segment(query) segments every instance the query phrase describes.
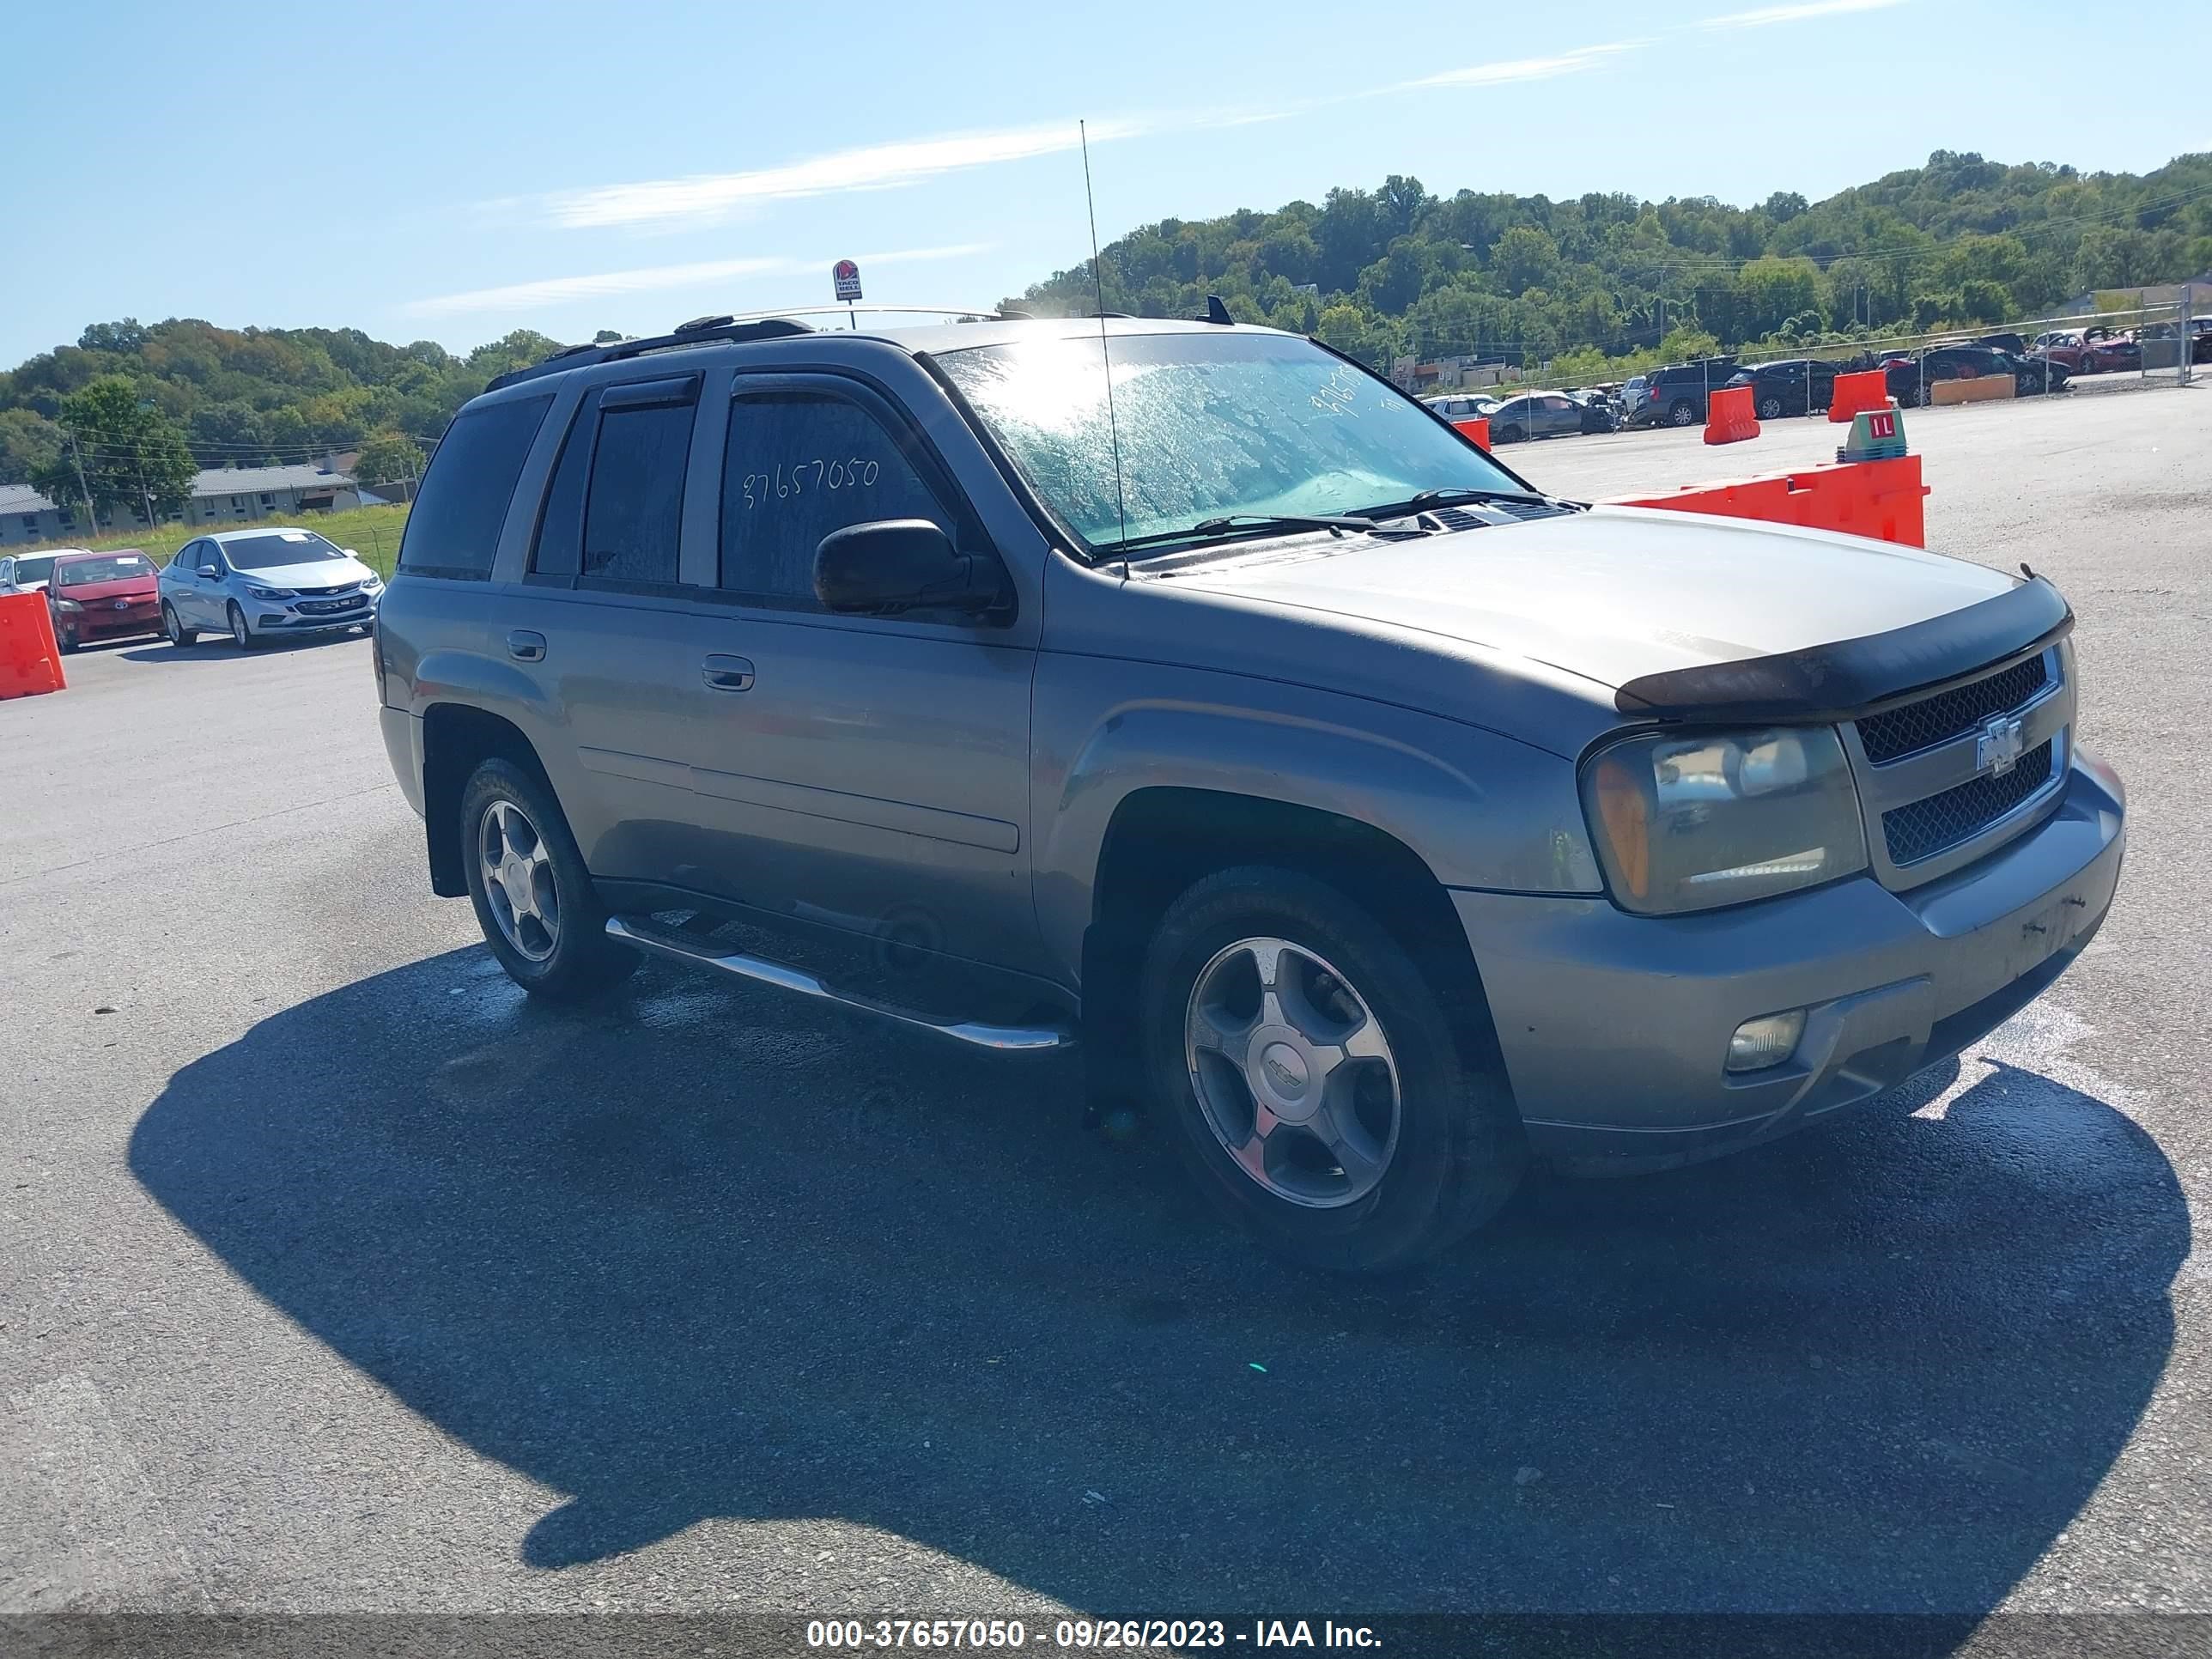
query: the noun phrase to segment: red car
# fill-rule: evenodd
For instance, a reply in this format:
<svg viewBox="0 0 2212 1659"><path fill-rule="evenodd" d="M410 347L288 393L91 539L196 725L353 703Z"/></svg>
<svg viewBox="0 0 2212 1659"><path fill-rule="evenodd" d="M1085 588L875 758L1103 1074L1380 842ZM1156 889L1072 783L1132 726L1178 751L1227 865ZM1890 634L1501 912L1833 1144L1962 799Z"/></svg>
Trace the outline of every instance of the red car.
<svg viewBox="0 0 2212 1659"><path fill-rule="evenodd" d="M94 641L161 633L156 567L142 551L126 550L72 555L57 557L46 590L59 647L65 653Z"/></svg>

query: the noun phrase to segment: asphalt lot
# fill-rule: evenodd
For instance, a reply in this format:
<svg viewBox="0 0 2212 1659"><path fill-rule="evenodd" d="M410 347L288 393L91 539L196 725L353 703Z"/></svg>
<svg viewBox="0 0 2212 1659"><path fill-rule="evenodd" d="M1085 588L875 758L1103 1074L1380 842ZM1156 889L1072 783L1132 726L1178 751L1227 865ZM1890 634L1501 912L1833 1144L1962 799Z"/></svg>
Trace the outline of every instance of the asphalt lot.
<svg viewBox="0 0 2212 1659"><path fill-rule="evenodd" d="M1128 1613L1496 1609L2212 1609L2212 1276L2191 1238L2212 1198L2208 1055L2212 568L2212 388L1910 413L1936 548L2052 575L2076 606L2084 735L2128 780L2134 823L2119 902L2098 941L2055 990L1948 1068L1830 1128L1703 1169L1607 1184L1539 1180L1473 1249L1410 1285L1302 1279L1267 1264L1201 1209L1152 1139L1118 1146L1079 1130L1073 1060L1003 1066L817 1008L648 966L623 1003L586 1015L528 1008L479 946L468 906L428 896L418 826L389 777L372 715L368 645L352 639L253 655L137 642L80 655L65 695L0 704L0 1005L7 1010L0 1253L0 1610L748 1609L962 1613L1055 1605ZM1692 430L1521 445L1505 459L1549 489L1600 496L1821 459L1841 428L1785 421L1753 443L1710 452Z"/></svg>

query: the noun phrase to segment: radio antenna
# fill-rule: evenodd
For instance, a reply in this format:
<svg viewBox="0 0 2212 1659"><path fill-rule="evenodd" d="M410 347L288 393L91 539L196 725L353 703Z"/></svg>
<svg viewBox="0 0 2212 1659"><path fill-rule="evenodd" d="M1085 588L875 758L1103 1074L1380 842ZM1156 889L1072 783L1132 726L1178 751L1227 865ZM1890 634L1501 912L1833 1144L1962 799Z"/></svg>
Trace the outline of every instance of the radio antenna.
<svg viewBox="0 0 2212 1659"><path fill-rule="evenodd" d="M1095 203L1088 153L1086 124L1079 120L1079 132L1084 167L1087 208L1093 257L1093 274L1100 333L1102 366L1104 371L1117 507L1122 544L1122 580L1128 580L1127 525L1121 460L1113 390L1103 283L1103 269L1097 232Z"/></svg>

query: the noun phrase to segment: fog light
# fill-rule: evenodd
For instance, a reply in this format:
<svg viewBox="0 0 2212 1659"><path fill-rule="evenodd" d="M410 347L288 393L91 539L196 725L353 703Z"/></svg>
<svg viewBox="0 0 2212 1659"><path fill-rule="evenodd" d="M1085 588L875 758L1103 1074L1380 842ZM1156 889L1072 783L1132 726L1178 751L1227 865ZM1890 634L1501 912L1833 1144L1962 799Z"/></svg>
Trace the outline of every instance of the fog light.
<svg viewBox="0 0 2212 1659"><path fill-rule="evenodd" d="M1777 1065L1790 1058L1803 1033L1807 1012L1801 1009L1753 1018L1740 1024L1730 1039L1725 1068L1730 1073L1753 1072Z"/></svg>

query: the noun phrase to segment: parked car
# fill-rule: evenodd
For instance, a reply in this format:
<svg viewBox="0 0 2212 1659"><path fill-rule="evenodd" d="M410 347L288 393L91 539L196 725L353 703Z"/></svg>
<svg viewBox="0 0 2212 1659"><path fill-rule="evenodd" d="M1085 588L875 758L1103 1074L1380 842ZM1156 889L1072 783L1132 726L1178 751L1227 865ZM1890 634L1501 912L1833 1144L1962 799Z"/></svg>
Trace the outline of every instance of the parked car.
<svg viewBox="0 0 2212 1659"><path fill-rule="evenodd" d="M2180 362L2180 325L2179 320L2167 320L2147 325L2135 331L2136 368L2160 370L2179 368ZM2191 319L2191 362L2212 362L2212 318Z"/></svg>
<svg viewBox="0 0 2212 1659"><path fill-rule="evenodd" d="M1452 394L1431 399L1428 406L1437 414L1449 421L1489 417L1499 405L1500 400L1494 397L1480 394Z"/></svg>
<svg viewBox="0 0 2212 1659"><path fill-rule="evenodd" d="M227 633L239 650L249 650L266 640L310 636L356 629L367 633L373 625L383 581L351 549L342 549L313 531L291 526L219 532L189 542L161 571L160 625L173 646L187 647L204 631Z"/></svg>
<svg viewBox="0 0 2212 1659"><path fill-rule="evenodd" d="M2026 356L2030 349L2025 339L2016 332L2005 331L1977 336L1972 343L2006 351L2016 356Z"/></svg>
<svg viewBox="0 0 2212 1659"><path fill-rule="evenodd" d="M1886 386L1890 396L1904 406L1932 404L1935 386L1945 380L2001 375L2014 379L2016 395L2027 396L2063 390L2070 377L2063 366L2046 357L2024 358L1992 348L1976 345L1950 345L1933 348L1907 361L1892 361L1886 371Z"/></svg>
<svg viewBox="0 0 2212 1659"><path fill-rule="evenodd" d="M1753 387L1754 410L1760 420L1771 420L1826 410L1832 400L1836 364L1820 359L1788 359L1752 365L1731 377L1728 385Z"/></svg>
<svg viewBox="0 0 2212 1659"><path fill-rule="evenodd" d="M106 552L77 552L54 556L46 592L58 643L64 653L72 653L87 643L155 633L159 627L155 565L137 549Z"/></svg>
<svg viewBox="0 0 2212 1659"><path fill-rule="evenodd" d="M1609 392L1601 387L1569 391L1565 395L1580 405L1583 412L1581 431L1584 433L1608 433L1617 430L1621 423L1619 407Z"/></svg>
<svg viewBox="0 0 2212 1659"><path fill-rule="evenodd" d="M1717 358L1697 363L1662 368L1646 377L1644 403L1632 416L1632 424L1667 424L1683 428L1705 422L1710 390L1725 386L1737 371L1734 359Z"/></svg>
<svg viewBox="0 0 2212 1659"><path fill-rule="evenodd" d="M1638 374L1629 378L1624 384L1620 395L1621 417L1624 424L1635 424L1639 413L1648 400L1650 382L1647 376Z"/></svg>
<svg viewBox="0 0 2212 1659"><path fill-rule="evenodd" d="M2141 368L2141 349L2135 341L2119 331L2102 325L2082 330L2055 331L2038 336L2032 355L2054 362L2073 375Z"/></svg>
<svg viewBox="0 0 2212 1659"><path fill-rule="evenodd" d="M2112 902L2124 847L2121 784L2074 740L2078 686L2066 602L2047 580L1844 536L1555 499L1429 417L1397 389L1304 339L1259 327L1039 319L870 332L722 319L667 336L585 349L499 379L453 421L422 484L372 647L385 746L425 833L433 890L470 899L491 953L520 987L550 1002L604 992L645 952L1008 1055L1085 1041L1093 1101L1147 1101L1206 1194L1279 1252L1329 1268L1390 1269L1433 1255L1498 1210L1532 1153L1580 1168L1678 1164L1784 1134L1957 1054L2047 987L2091 940ZM1129 386L1109 431L1102 388L1108 345Z"/></svg>
<svg viewBox="0 0 2212 1659"><path fill-rule="evenodd" d="M46 554L0 556L0 592L40 592L46 588L56 560L60 557L86 552L83 549L63 548Z"/></svg>
<svg viewBox="0 0 2212 1659"><path fill-rule="evenodd" d="M1530 392L1507 400L1489 416L1492 443L1510 443L1526 440L1578 434L1589 429L1593 413L1583 403L1562 392Z"/></svg>

